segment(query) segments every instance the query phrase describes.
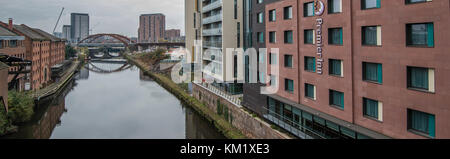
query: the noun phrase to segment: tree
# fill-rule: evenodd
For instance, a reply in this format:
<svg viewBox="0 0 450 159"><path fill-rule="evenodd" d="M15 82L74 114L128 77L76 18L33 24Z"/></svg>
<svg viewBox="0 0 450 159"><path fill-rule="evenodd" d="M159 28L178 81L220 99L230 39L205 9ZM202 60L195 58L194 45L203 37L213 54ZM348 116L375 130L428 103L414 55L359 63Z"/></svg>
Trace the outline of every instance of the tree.
<svg viewBox="0 0 450 159"><path fill-rule="evenodd" d="M22 123L29 121L34 113L33 106L34 108L34 101L32 97L22 92L10 91L8 94L8 107L9 105L8 117L9 119L13 124Z"/></svg>
<svg viewBox="0 0 450 159"><path fill-rule="evenodd" d="M69 58L75 57L77 52L72 46L68 45L66 45L65 52L66 52L65 57L66 60L71 59Z"/></svg>

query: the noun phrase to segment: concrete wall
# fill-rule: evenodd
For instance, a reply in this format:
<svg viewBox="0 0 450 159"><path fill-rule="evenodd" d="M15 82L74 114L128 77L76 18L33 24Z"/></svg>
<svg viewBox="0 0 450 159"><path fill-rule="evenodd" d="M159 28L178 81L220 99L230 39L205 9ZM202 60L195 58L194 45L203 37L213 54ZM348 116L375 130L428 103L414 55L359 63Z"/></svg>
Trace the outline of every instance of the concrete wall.
<svg viewBox="0 0 450 159"><path fill-rule="evenodd" d="M215 94L214 94L200 86L193 84L193 96L200 101L204 103L207 107L217 113L217 101L220 101L221 105L228 108L230 116L229 121L232 125L238 129L245 135L250 138L259 139L290 139L289 136L271 128L271 125L261 120L254 117L250 114L227 100Z"/></svg>

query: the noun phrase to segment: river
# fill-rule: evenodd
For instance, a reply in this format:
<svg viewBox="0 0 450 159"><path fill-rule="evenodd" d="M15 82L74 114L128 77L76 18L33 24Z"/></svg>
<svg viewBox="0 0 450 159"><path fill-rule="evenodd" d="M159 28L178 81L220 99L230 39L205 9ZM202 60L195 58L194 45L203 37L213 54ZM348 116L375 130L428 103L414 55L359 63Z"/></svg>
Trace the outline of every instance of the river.
<svg viewBox="0 0 450 159"><path fill-rule="evenodd" d="M119 63L99 63L95 62L86 64L64 90L61 94L55 96L50 100L40 102L36 106L35 114L31 121L19 127L19 132L3 138L36 139L218 139L225 138L212 125L200 116L192 109L183 105L181 101L142 73L137 67Z"/></svg>

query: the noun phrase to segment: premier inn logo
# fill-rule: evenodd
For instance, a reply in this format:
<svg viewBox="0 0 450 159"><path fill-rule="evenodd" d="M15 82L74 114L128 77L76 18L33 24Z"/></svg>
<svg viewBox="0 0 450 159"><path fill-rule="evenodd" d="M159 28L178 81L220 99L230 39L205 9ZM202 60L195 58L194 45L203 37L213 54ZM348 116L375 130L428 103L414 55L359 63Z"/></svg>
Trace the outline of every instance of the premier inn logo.
<svg viewBox="0 0 450 159"><path fill-rule="evenodd" d="M320 17L316 19L316 39L317 55L316 68L317 68L316 72L320 75L324 74L323 73L323 67L324 63L323 54L323 42L322 31L323 19ZM320 0L316 0L314 4L315 14L317 16L322 16L324 12L325 8L325 7L324 3Z"/></svg>
<svg viewBox="0 0 450 159"><path fill-rule="evenodd" d="M316 0L314 4L315 10L315 15L320 16L322 16L324 12L325 8L324 3L320 0Z"/></svg>

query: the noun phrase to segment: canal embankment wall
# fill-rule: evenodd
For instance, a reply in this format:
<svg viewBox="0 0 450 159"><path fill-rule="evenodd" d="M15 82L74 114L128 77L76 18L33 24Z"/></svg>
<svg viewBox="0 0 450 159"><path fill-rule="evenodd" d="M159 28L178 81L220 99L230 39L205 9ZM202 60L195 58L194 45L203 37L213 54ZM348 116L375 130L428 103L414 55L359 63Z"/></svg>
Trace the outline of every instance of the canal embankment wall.
<svg viewBox="0 0 450 159"><path fill-rule="evenodd" d="M252 139L292 139L292 137L275 129L273 129L271 125L246 111L242 108L237 106L228 100L218 95L211 92L197 84L193 84L193 96L187 93L171 80L163 75L157 73L151 72L147 66L139 61L128 55L124 55L124 57L141 69L146 74L153 78L158 83L167 90L176 96L195 110L202 116L215 125L215 126L225 137L233 139L251 138Z"/></svg>
<svg viewBox="0 0 450 159"><path fill-rule="evenodd" d="M124 54L124 57L131 63L135 65L143 71L147 75L151 77L160 85L168 91L174 95L187 105L194 109L196 112L214 125L220 133L221 133L226 137L230 139L244 139L249 138L242 134L238 129L234 127L228 122L220 116L215 113L206 106L186 92L171 80L163 75L157 73L151 72L149 67L145 64L135 59L129 55Z"/></svg>

